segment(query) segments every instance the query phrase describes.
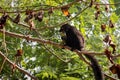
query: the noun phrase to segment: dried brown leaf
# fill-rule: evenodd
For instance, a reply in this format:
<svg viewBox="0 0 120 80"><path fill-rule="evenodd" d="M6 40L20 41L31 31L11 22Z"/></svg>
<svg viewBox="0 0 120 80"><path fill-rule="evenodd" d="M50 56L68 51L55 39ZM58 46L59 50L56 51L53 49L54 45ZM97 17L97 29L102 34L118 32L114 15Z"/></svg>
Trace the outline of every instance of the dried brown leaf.
<svg viewBox="0 0 120 80"><path fill-rule="evenodd" d="M114 28L114 25L111 19L109 22L109 26L110 28Z"/></svg>
<svg viewBox="0 0 120 80"><path fill-rule="evenodd" d="M113 40L112 39L110 35L106 35L106 36L103 40L104 42L109 43Z"/></svg>
<svg viewBox="0 0 120 80"><path fill-rule="evenodd" d="M113 65L109 68L112 73L115 74L117 73L116 65L115 64Z"/></svg>
<svg viewBox="0 0 120 80"><path fill-rule="evenodd" d="M23 51L24 50L20 49L16 51L18 52L14 55L17 56L15 57L22 56L23 52Z"/></svg>
<svg viewBox="0 0 120 80"><path fill-rule="evenodd" d="M95 7L96 10L99 10L100 9L100 5L98 4L96 4Z"/></svg>
<svg viewBox="0 0 120 80"><path fill-rule="evenodd" d="M32 28L35 28L35 25L33 20L29 20L28 23L29 27L30 25L30 30L32 30Z"/></svg>
<svg viewBox="0 0 120 80"><path fill-rule="evenodd" d="M19 12L13 21L15 23L19 23L20 21L20 17L21 17Z"/></svg>
<svg viewBox="0 0 120 80"><path fill-rule="evenodd" d="M68 6L65 6L61 8L62 11L65 16L70 17L69 8Z"/></svg>
<svg viewBox="0 0 120 80"><path fill-rule="evenodd" d="M53 7L51 7L48 11L48 13L49 15L53 13Z"/></svg>
<svg viewBox="0 0 120 80"><path fill-rule="evenodd" d="M109 10L109 5L105 5L105 11L108 12Z"/></svg>
<svg viewBox="0 0 120 80"><path fill-rule="evenodd" d="M102 24L101 27L102 32L104 32L106 28L106 24Z"/></svg>
<svg viewBox="0 0 120 80"><path fill-rule="evenodd" d="M116 45L111 41L109 44L112 48L113 50L113 54L116 50Z"/></svg>
<svg viewBox="0 0 120 80"><path fill-rule="evenodd" d="M41 22L43 20L44 12L45 11L39 11L39 12L35 14L35 20L37 20Z"/></svg>
<svg viewBox="0 0 120 80"><path fill-rule="evenodd" d="M0 29L3 29L3 27L5 24L8 17L7 13L5 13L1 16L0 21Z"/></svg>

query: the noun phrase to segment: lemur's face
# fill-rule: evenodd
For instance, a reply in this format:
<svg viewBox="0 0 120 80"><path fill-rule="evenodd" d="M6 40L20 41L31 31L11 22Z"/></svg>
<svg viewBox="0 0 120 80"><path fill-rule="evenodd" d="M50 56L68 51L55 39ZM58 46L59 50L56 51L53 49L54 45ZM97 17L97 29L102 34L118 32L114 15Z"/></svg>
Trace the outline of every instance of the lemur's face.
<svg viewBox="0 0 120 80"><path fill-rule="evenodd" d="M65 26L61 26L60 30L59 30L61 37L66 37L66 31Z"/></svg>
<svg viewBox="0 0 120 80"><path fill-rule="evenodd" d="M62 25L59 31L65 33L69 30L69 24L66 24Z"/></svg>

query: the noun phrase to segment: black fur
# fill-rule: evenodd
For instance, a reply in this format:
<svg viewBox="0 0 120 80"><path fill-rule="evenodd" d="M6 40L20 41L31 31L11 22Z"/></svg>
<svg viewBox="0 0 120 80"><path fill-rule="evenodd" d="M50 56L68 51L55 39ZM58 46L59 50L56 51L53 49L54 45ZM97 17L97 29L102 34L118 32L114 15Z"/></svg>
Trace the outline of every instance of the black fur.
<svg viewBox="0 0 120 80"><path fill-rule="evenodd" d="M80 32L74 27L69 25L70 24L66 24L61 27L60 32L62 32L66 34L66 37L64 36L61 37L62 40L65 41L66 44L65 45L70 47L73 49L71 50L77 49L81 51L82 48L84 48L84 39Z"/></svg>
<svg viewBox="0 0 120 80"><path fill-rule="evenodd" d="M78 30L74 27L68 24L66 24L62 25L62 27L60 28L60 32L62 32L66 34L66 37L64 36L60 38L65 42L65 46L68 46L72 48L71 50L73 50L77 49L81 51L84 47L84 43L85 43L84 39L82 35L79 31L80 30ZM95 80L104 80L103 76L102 71L97 61L94 57L95 56L93 56L89 54L84 54L91 62L91 66L93 70L95 78Z"/></svg>

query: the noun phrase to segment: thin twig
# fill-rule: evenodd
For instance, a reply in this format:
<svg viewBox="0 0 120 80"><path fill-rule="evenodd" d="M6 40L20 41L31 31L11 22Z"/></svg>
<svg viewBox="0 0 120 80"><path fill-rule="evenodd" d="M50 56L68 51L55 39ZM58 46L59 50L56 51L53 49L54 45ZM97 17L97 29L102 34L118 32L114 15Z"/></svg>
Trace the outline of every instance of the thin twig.
<svg viewBox="0 0 120 80"><path fill-rule="evenodd" d="M69 61L71 60L67 60L67 61L62 59L62 58L57 55L51 50L49 49L45 46L45 50L46 48L49 52L60 60L64 62L65 63L71 62Z"/></svg>
<svg viewBox="0 0 120 80"><path fill-rule="evenodd" d="M56 6L46 5L41 5L35 6L37 5L32 6L18 7L11 7L1 8L4 9L9 9L13 8L16 9L14 8L19 9L22 8L21 9L25 8L29 8L33 7L34 8L38 7L43 6L53 7L54 11L56 9L60 9L62 7L66 6L70 6L80 1L83 1L81 0L76 0L72 2L67 4L67 5L60 6ZM112 3L100 3L97 2L93 4L96 5L116 5L120 4L120 2ZM48 8L40 8L42 9L34 10L32 11L37 11L41 10L48 11L50 9ZM6 12L7 13L18 13L18 11L7 11ZM21 11L19 10L19 12L23 13L27 11ZM3 9L3 11L0 12L1 13L5 12ZM88 3L90 3L89 1Z"/></svg>
<svg viewBox="0 0 120 80"><path fill-rule="evenodd" d="M120 4L120 2L116 2L118 3L95 3L95 5L116 5Z"/></svg>
<svg viewBox="0 0 120 80"><path fill-rule="evenodd" d="M0 69L0 74L2 70L6 61L6 58L4 58L3 62Z"/></svg>
<svg viewBox="0 0 120 80"><path fill-rule="evenodd" d="M74 1L69 3L66 5L54 7L53 8L52 6L53 10L62 8L62 7L66 6L70 6L82 0L74 0ZM18 13L18 12L19 11L19 13L22 13L26 12L26 10L21 11L23 10L20 11L20 10L16 11L9 11L1 10L0 13L6 12L7 13ZM47 11L51 8L42 8L37 10L33 10L31 11L36 12L42 10Z"/></svg>
<svg viewBox="0 0 120 80"><path fill-rule="evenodd" d="M65 21L54 26L51 26L47 27L49 26L38 29L40 30L44 30L45 28L49 29L50 28L54 28L64 24L67 23L72 20L78 16L90 7L88 6L86 7L82 10L78 12L75 16Z"/></svg>
<svg viewBox="0 0 120 80"><path fill-rule="evenodd" d="M6 38L5 32L6 30L4 26L3 31L3 45L5 49L6 53L7 56L8 54L7 48L6 45L7 47L5 36Z"/></svg>
<svg viewBox="0 0 120 80"><path fill-rule="evenodd" d="M36 28L32 28L32 30L36 30L36 31L39 30L40 31L40 30L44 30L46 27L48 29L57 27L64 24L69 22L69 21L73 20L75 18L80 15L82 13L89 8L89 5L82 10L80 11L73 17L61 23L58 24L54 26L45 26L39 29L36 29ZM29 25L20 22L20 23L17 24L23 26L27 28L30 29ZM76 2L75 2L68 4L67 5L71 5ZM80 0L77 0L77 1L80 1ZM65 5L66 6L66 5Z"/></svg>
<svg viewBox="0 0 120 80"><path fill-rule="evenodd" d="M113 56L112 55L113 59L115 58L120 57L120 54L117 55Z"/></svg>

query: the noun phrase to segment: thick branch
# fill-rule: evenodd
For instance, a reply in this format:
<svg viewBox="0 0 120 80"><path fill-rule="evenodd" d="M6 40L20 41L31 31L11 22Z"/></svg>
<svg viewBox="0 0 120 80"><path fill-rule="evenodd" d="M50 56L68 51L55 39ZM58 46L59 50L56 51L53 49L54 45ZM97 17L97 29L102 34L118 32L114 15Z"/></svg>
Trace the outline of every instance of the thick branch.
<svg viewBox="0 0 120 80"><path fill-rule="evenodd" d="M16 64L11 61L0 51L0 56L4 58L8 63L15 66L15 68L16 68L20 71L32 78L32 79L37 80L37 78L33 76L29 73L16 65L14 65Z"/></svg>
<svg viewBox="0 0 120 80"><path fill-rule="evenodd" d="M59 44L48 40L44 40L37 38L33 38L20 34L9 32L6 31L5 34L10 36L24 39L28 40L33 41L39 42L45 44L50 44L60 48L63 48L71 50L71 48L66 46L63 46ZM95 54L95 53L87 51L83 51L75 50L73 51L76 52L77 55L85 62L86 62L86 64L90 65L90 63L84 59L84 57L80 54ZM3 30L0 30L0 32L3 32ZM101 55L103 55L103 53L98 54Z"/></svg>
<svg viewBox="0 0 120 80"><path fill-rule="evenodd" d="M110 76L104 73L104 76L108 77L110 80L117 80L117 79Z"/></svg>
<svg viewBox="0 0 120 80"><path fill-rule="evenodd" d="M15 33L11 32L9 32L5 31L5 34L9 36L14 37L20 38L32 41L40 42L41 43L50 44L54 45L58 47L63 47L58 44L54 42L47 40L42 40L38 38L31 38L31 37L20 34ZM0 30L1 34L3 31L4 30Z"/></svg>
<svg viewBox="0 0 120 80"><path fill-rule="evenodd" d="M47 40L41 40L43 39L29 37L24 35L11 32L5 31L5 34L12 37L15 37L24 39L36 42L40 42L40 43L53 45L57 47L62 48L69 49L70 50L72 48L65 46L63 46L57 43ZM83 51L75 50L73 51L79 54L87 54L100 55L104 55L104 53L99 53L88 51ZM0 30L1 33L3 33L3 30Z"/></svg>

